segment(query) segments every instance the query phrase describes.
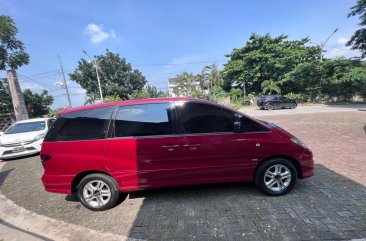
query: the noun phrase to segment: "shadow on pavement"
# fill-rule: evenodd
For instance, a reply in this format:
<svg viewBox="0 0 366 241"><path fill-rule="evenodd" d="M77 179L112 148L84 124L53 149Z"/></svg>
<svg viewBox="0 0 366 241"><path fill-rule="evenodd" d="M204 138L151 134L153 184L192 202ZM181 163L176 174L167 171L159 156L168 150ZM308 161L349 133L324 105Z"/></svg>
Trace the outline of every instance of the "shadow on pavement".
<svg viewBox="0 0 366 241"><path fill-rule="evenodd" d="M251 184L223 184L153 190L130 193L130 199L143 197L144 200L128 236L134 238L153 240L214 240L301 240L346 239L366 237L366 187L359 184L320 165L316 165L316 176L300 181L290 193L284 196L276 197L270 197L263 194Z"/></svg>
<svg viewBox="0 0 366 241"><path fill-rule="evenodd" d="M14 169L10 169L5 171L0 171L0 187L1 187L7 177Z"/></svg>

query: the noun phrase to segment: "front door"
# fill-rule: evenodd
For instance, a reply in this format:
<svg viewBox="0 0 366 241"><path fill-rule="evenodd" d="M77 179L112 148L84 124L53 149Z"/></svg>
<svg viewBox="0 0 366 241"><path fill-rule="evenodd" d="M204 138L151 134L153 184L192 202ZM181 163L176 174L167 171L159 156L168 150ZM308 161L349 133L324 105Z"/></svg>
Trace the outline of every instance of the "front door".
<svg viewBox="0 0 366 241"><path fill-rule="evenodd" d="M241 133L234 133L234 127L235 113L230 110L217 106L200 102L186 102L179 105L179 116L182 134L185 136L183 145L185 153L184 157L184 161L190 168L190 179L194 182L208 182L236 180L243 180L246 167L249 163L249 159L248 142L246 142Z"/></svg>

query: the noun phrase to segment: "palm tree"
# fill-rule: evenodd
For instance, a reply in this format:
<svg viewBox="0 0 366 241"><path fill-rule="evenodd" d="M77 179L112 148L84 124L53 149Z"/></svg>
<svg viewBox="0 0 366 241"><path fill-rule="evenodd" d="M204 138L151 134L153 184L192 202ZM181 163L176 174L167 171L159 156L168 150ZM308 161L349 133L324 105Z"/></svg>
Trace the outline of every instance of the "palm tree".
<svg viewBox="0 0 366 241"><path fill-rule="evenodd" d="M264 81L263 81L261 85L263 94L267 94L265 93L269 92L269 94L272 94L272 92L279 94L281 93L281 89L277 83L272 80L266 80Z"/></svg>
<svg viewBox="0 0 366 241"><path fill-rule="evenodd" d="M221 73L216 63L213 64L209 66L206 66L204 67L202 72L203 76L209 80L210 82L211 88L213 84L214 85L222 85L223 83L223 79L221 75Z"/></svg>
<svg viewBox="0 0 366 241"><path fill-rule="evenodd" d="M237 101L238 99L242 94L242 90L238 88L234 88L230 90L230 96L233 101Z"/></svg>
<svg viewBox="0 0 366 241"><path fill-rule="evenodd" d="M93 92L94 93L89 93L85 94L87 95L87 98L84 104L84 105L93 104L97 101L96 100L100 99L99 98L98 94L97 94Z"/></svg>

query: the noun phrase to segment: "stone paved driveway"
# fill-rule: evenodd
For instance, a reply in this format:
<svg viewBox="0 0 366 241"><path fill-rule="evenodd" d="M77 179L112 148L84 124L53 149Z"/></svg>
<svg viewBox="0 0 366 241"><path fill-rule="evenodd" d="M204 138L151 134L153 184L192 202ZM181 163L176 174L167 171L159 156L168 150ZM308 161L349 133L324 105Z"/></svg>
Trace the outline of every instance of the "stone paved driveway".
<svg viewBox="0 0 366 241"><path fill-rule="evenodd" d="M251 184L227 184L154 190L132 193L119 206L104 212L92 212L84 208L70 197L44 192L40 180L42 170L38 156L7 162L0 175L0 184L1 192L17 204L35 212L61 220L102 231L148 240L325 240L366 238L366 112L345 112L267 116L260 117L278 124L304 140L314 152L316 165L316 176L298 182L293 192L281 197L271 197L264 195Z"/></svg>

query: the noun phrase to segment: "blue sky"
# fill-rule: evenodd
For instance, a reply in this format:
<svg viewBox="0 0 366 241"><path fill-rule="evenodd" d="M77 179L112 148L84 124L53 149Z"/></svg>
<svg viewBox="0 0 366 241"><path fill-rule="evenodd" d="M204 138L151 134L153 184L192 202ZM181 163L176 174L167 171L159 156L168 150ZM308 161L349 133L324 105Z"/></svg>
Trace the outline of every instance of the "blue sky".
<svg viewBox="0 0 366 241"><path fill-rule="evenodd" d="M82 48L91 55L104 54L107 48L118 53L145 75L149 83L165 91L167 87L167 79L183 71L198 72L206 65L216 62L221 66L226 61L225 54L230 53L232 49L242 47L252 32L260 34L269 33L273 36L285 34L291 39L298 39L308 36L313 44L321 43L338 27L338 32L328 41L325 56L331 58L340 56L351 57L359 54L344 47L344 43L358 27L358 18L346 18L350 8L357 0L280 0L276 1L264 0L249 1L219 0L200 0L170 1L166 0L84 1L38 1L0 0L0 14L12 16L19 30L18 38L23 41L31 58L30 64L19 69L18 73L22 88L29 88L37 92L47 88L55 98L55 102L52 107L66 107L67 103L64 91L54 84L61 79L57 71L59 67L57 55L61 56L66 73L74 70L79 59L83 57ZM70 80L69 84L74 106L82 105L85 100L82 88ZM5 73L1 72L0 77L5 77Z"/></svg>

